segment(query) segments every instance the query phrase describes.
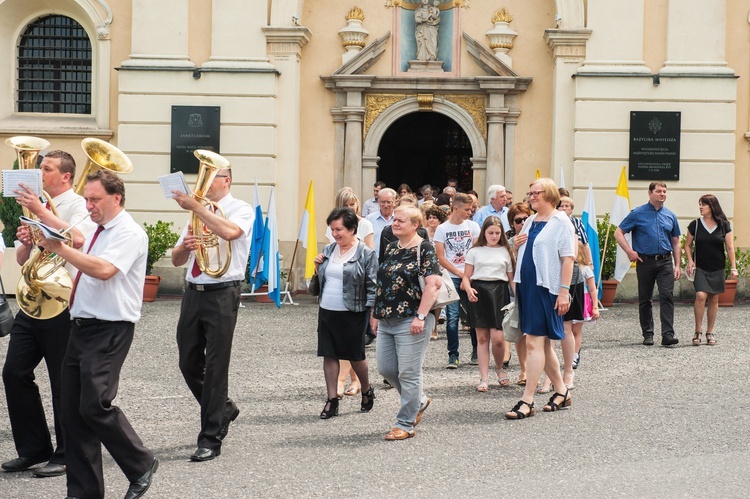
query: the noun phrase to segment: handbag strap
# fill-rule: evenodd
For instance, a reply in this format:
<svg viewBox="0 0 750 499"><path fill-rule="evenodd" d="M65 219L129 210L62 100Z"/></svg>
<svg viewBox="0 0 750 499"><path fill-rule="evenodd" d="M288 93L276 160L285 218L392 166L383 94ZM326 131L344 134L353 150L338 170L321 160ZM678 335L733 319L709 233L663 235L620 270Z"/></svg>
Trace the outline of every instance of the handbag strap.
<svg viewBox="0 0 750 499"><path fill-rule="evenodd" d="M5 292L4 287L1 276L0 279L0 288L2 291L2 295L3 301L7 301L6 293Z"/></svg>

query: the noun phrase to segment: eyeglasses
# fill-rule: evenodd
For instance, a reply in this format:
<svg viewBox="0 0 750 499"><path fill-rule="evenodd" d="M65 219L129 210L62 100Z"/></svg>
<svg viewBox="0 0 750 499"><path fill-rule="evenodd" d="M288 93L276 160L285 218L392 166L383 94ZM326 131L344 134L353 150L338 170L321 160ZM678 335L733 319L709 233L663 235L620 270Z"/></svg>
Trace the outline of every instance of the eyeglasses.
<svg viewBox="0 0 750 499"><path fill-rule="evenodd" d="M228 175L220 175L218 174L214 177L219 178L227 178L230 176Z"/></svg>
<svg viewBox="0 0 750 499"><path fill-rule="evenodd" d="M380 205L393 205L394 203L394 201L386 201L382 200L377 203Z"/></svg>
<svg viewBox="0 0 750 499"><path fill-rule="evenodd" d="M538 197L544 191L529 191L528 193L527 191L527 196L530 198L534 197Z"/></svg>
<svg viewBox="0 0 750 499"><path fill-rule="evenodd" d="M520 224L524 223L527 219L529 217L525 217L521 218L515 218L514 221L515 224Z"/></svg>

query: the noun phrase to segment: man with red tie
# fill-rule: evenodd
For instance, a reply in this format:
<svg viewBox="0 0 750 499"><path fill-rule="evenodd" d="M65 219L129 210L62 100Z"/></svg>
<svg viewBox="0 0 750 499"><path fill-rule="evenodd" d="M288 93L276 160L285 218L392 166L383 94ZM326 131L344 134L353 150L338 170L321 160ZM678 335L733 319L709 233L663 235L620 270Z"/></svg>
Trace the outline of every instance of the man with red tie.
<svg viewBox="0 0 750 499"><path fill-rule="evenodd" d="M140 320L148 243L145 232L124 209L125 189L122 180L112 172L100 170L87 175L84 196L91 220L98 225L94 235L86 239L81 253L57 241L43 239L42 246L56 253L80 270L74 281L70 302L71 328L70 337L62 368L62 419L65 435L68 497L104 498L101 444L105 446L131 483L124 498L133 499L143 496L150 485L159 463L152 452L145 447L121 410L111 403L117 394L121 369L131 345L136 322Z"/></svg>
<svg viewBox="0 0 750 499"><path fill-rule="evenodd" d="M226 241L230 241L231 257L228 270L221 277L212 277L202 272L194 258L198 244L191 228L187 225L172 252L173 266L187 265L186 277L188 286L183 298L176 336L179 353L179 367L188 386L201 407L201 428L197 441L198 448L191 457L192 461L201 462L211 460L220 455L222 442L226 436L231 422L239 416L239 409L228 396L228 376L232 342L240 298L240 284L245 275L255 211L250 205L232 196L230 192L232 180L230 168L218 171L205 196L220 206L224 212L225 218L208 209L189 195L174 191L174 198L181 208L196 214L206 228L218 236L222 262L227 262Z"/></svg>
<svg viewBox="0 0 750 499"><path fill-rule="evenodd" d="M57 316L45 319L31 317L20 310L16 316L11 333L3 374L9 416L15 445L19 457L1 464L6 471L21 471L48 460L46 466L32 470L37 477L52 477L66 474L63 432L60 420L60 371L70 332L70 316L67 308ZM46 225L61 230L77 224L70 232L74 248L81 248L87 235L92 234L96 226L88 217L85 200L74 192L73 185L76 166L74 158L68 153L60 150L52 150L45 155L40 166L45 191L58 215L50 211L50 202L43 203L36 193L24 186L16 191L16 201ZM56 444L53 448L50 434L38 386L35 381L34 371L44 358L50 381ZM20 225L16 237L22 244L17 247L16 256L19 265L23 265L28 259L34 245L28 225ZM71 264L64 266L72 277L78 272Z"/></svg>

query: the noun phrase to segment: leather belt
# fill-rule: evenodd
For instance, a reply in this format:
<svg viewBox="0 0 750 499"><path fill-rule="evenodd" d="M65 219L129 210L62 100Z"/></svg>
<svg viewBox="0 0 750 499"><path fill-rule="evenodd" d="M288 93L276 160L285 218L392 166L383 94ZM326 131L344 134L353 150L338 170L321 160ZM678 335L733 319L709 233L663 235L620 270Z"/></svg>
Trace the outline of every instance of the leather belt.
<svg viewBox="0 0 750 499"><path fill-rule="evenodd" d="M671 258L673 252L669 252L664 254L648 255L640 254L639 256L644 260L653 260L657 261L669 258Z"/></svg>
<svg viewBox="0 0 750 499"><path fill-rule="evenodd" d="M192 290L199 291L212 291L226 288L231 287L239 287L241 281L237 280L238 281L230 281L217 283L205 284L196 284L188 281L188 288Z"/></svg>

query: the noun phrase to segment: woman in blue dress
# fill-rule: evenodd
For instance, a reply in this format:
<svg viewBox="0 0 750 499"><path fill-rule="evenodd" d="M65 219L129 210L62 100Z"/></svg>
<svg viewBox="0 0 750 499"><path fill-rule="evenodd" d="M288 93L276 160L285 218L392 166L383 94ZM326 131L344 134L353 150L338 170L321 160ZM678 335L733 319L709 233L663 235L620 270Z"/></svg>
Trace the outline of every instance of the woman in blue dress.
<svg viewBox="0 0 750 499"><path fill-rule="evenodd" d="M577 246L577 241L572 224L566 214L555 209L560 200L556 184L551 179L542 178L532 183L528 195L530 204L537 213L527 219L520 234L528 234L528 240L518 248L517 267L514 279L516 283L516 303L519 308L521 330L525 333L527 348L527 380L522 398L505 416L509 419L522 419L535 415L534 400L535 391L543 369L552 382L555 392L544 407L544 412L553 412L571 405L571 399L560 372L559 362L550 340L560 340L564 338L563 317L570 307L570 286Z"/></svg>

